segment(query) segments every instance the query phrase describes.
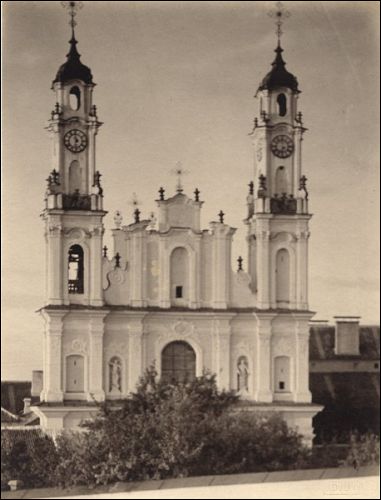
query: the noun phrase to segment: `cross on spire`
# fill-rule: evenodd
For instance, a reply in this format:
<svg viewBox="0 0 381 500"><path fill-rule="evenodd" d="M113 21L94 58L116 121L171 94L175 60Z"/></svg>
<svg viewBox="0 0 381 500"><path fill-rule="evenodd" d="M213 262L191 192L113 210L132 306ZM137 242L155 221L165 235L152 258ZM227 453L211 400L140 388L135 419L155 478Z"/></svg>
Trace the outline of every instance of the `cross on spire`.
<svg viewBox="0 0 381 500"><path fill-rule="evenodd" d="M279 1L279 2L276 3L276 9L275 11L271 11L267 14L271 17L276 19L275 23L276 25L276 30L275 32L277 36L278 40L278 47L280 47L280 40L283 33L282 28L283 22L284 24L284 19L288 18L291 14L286 9L285 11L283 3Z"/></svg>
<svg viewBox="0 0 381 500"><path fill-rule="evenodd" d="M177 176L177 180L176 189L177 193L183 193L182 176L187 174L189 173L188 171L183 169L182 164L179 160L176 164L175 170L174 168L171 172L171 173Z"/></svg>
<svg viewBox="0 0 381 500"><path fill-rule="evenodd" d="M218 215L220 220L220 223L224 223L224 217L225 215L223 211L221 209Z"/></svg>
<svg viewBox="0 0 381 500"><path fill-rule="evenodd" d="M72 36L73 40L75 38L74 33L74 29L77 24L75 20L75 17L78 11L78 10L82 9L83 5L83 1L62 1L61 3L62 7L68 10L70 18L69 25L71 26L72 30Z"/></svg>

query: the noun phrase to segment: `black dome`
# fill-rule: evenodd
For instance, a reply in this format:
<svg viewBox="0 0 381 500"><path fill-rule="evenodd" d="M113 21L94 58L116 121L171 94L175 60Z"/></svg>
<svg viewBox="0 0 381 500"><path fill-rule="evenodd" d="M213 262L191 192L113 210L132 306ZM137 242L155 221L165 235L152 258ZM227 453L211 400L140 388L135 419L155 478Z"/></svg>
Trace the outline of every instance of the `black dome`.
<svg viewBox="0 0 381 500"><path fill-rule="evenodd" d="M60 67L53 82L53 84L57 82L66 82L70 80L78 79L83 81L84 83L89 84L93 83L91 69L80 62L80 55L76 48L77 42L73 35L69 43L71 44L69 53L67 55L67 61L63 64Z"/></svg>
<svg viewBox="0 0 381 500"><path fill-rule="evenodd" d="M283 59L281 54L284 50L279 46L274 50L277 54L275 59L271 66L273 66L271 70L264 78L259 86L258 91L263 90L273 90L277 88L284 87L288 88L295 92L299 92L297 78L285 69L286 64Z"/></svg>

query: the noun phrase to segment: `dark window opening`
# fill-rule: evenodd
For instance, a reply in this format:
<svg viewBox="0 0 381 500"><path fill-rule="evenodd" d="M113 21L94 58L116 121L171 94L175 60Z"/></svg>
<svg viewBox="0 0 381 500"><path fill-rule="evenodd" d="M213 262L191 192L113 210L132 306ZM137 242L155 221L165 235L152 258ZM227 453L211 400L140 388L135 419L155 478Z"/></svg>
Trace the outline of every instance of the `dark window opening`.
<svg viewBox="0 0 381 500"><path fill-rule="evenodd" d="M75 111L79 110L81 103L81 94L80 89L76 86L75 86L70 89L69 96L69 100L71 109Z"/></svg>
<svg viewBox="0 0 381 500"><path fill-rule="evenodd" d="M287 101L286 96L282 93L283 94L279 94L277 98L278 108L278 112L281 117L285 116L287 112Z"/></svg>
<svg viewBox="0 0 381 500"><path fill-rule="evenodd" d="M279 388L280 390L284 390L285 388L285 383L282 381L280 381L279 384Z"/></svg>
<svg viewBox="0 0 381 500"><path fill-rule="evenodd" d="M68 267L68 292L74 294L82 294L84 291L84 255L82 247L79 245L74 245L69 248Z"/></svg>
<svg viewBox="0 0 381 500"><path fill-rule="evenodd" d="M379 364L377 363L375 363L374 366L374 368L378 369L379 368Z"/></svg>
<svg viewBox="0 0 381 500"><path fill-rule="evenodd" d="M196 356L194 350L188 343L181 341L174 341L167 345L162 352L162 359L161 376L163 381L170 383L178 382L185 383L192 381L196 375Z"/></svg>
<svg viewBox="0 0 381 500"><path fill-rule="evenodd" d="M175 295L176 298L182 298L183 296L183 287L181 286L176 286Z"/></svg>

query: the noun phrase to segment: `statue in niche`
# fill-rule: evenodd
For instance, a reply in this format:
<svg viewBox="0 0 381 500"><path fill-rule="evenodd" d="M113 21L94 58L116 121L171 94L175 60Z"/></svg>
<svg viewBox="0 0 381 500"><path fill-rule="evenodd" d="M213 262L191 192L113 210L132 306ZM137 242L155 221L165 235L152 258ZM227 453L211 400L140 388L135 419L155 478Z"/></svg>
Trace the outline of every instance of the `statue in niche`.
<svg viewBox="0 0 381 500"><path fill-rule="evenodd" d="M122 389L121 385L122 375L122 370L120 358L114 357L109 361L109 388L110 394L120 394Z"/></svg>
<svg viewBox="0 0 381 500"><path fill-rule="evenodd" d="M246 357L245 356L241 356L238 360L237 365L237 388L238 392L243 393L247 393L248 391L248 380L249 376L248 365L248 361Z"/></svg>

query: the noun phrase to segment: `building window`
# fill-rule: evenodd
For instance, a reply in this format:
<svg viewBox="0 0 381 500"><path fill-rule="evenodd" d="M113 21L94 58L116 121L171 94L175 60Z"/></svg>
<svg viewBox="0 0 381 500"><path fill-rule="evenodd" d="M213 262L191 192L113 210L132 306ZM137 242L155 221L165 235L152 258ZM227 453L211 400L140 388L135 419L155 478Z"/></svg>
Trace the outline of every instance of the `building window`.
<svg viewBox="0 0 381 500"><path fill-rule="evenodd" d="M80 89L76 86L75 86L70 89L69 96L69 101L71 109L75 111L79 110L81 103L81 94Z"/></svg>
<svg viewBox="0 0 381 500"><path fill-rule="evenodd" d="M72 194L77 193L79 194L82 190L82 170L78 161L77 160L73 160L70 165L69 168L69 192Z"/></svg>
<svg viewBox="0 0 381 500"><path fill-rule="evenodd" d="M188 298L189 288L189 262L187 250L183 247L178 247L173 250L170 259L170 280L171 300L174 305L179 304L178 300L181 299L185 302Z"/></svg>
<svg viewBox="0 0 381 500"><path fill-rule="evenodd" d="M277 304L281 307L286 306L287 308L290 298L290 270L289 253L286 249L282 249L277 252L276 257L276 298Z"/></svg>
<svg viewBox="0 0 381 500"><path fill-rule="evenodd" d="M278 108L278 112L279 116L283 117L284 116L287 114L287 99L285 95L286 94L280 93L277 98Z"/></svg>
<svg viewBox="0 0 381 500"><path fill-rule="evenodd" d="M274 388L275 392L290 392L290 358L287 356L277 356L274 361Z"/></svg>
<svg viewBox="0 0 381 500"><path fill-rule="evenodd" d="M84 357L80 355L71 355L66 358L66 392L84 392Z"/></svg>
<svg viewBox="0 0 381 500"><path fill-rule="evenodd" d="M284 193L288 194L288 189L287 172L284 166L281 166L277 168L275 178L275 193L279 195L281 195Z"/></svg>
<svg viewBox="0 0 381 500"><path fill-rule="evenodd" d="M108 364L109 378L109 385L108 390L111 395L115 394L119 396L122 391L122 363L119 357L115 356L110 359Z"/></svg>
<svg viewBox="0 0 381 500"><path fill-rule="evenodd" d="M162 380L169 383L180 382L184 383L193 380L196 375L196 356L194 350L187 342L181 341L174 341L167 345L162 352L161 365L161 376Z"/></svg>
<svg viewBox="0 0 381 500"><path fill-rule="evenodd" d="M68 257L68 292L71 294L84 294L84 254L83 250L81 246L76 244L71 246L69 250Z"/></svg>

